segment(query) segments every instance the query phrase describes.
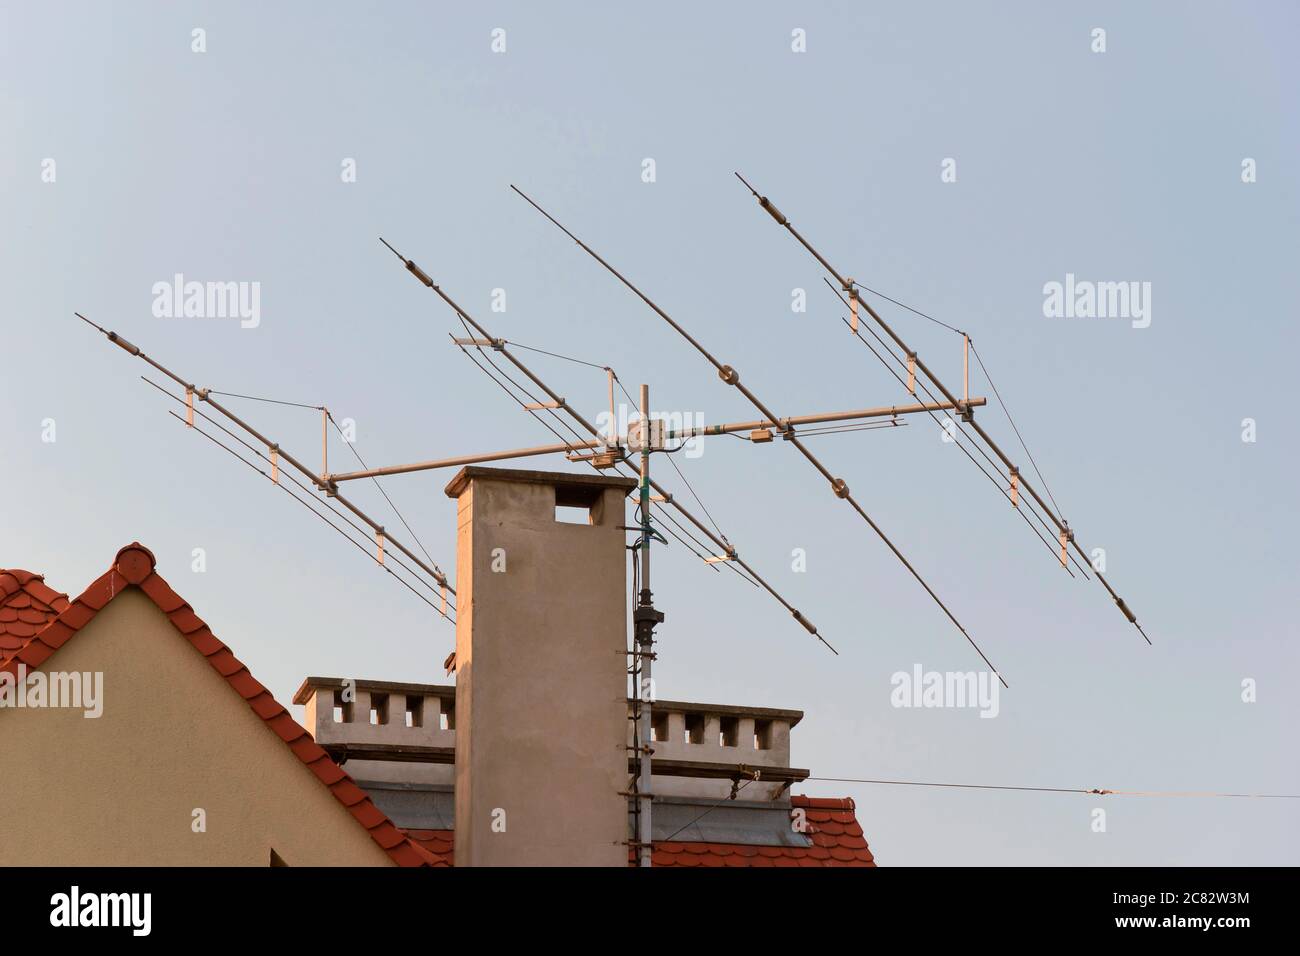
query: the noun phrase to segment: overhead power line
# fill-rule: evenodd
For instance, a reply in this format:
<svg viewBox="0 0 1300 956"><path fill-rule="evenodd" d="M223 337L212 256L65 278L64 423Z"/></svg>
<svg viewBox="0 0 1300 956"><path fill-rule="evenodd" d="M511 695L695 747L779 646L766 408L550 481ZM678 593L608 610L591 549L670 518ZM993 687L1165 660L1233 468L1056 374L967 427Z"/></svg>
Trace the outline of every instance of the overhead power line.
<svg viewBox="0 0 1300 956"><path fill-rule="evenodd" d="M1047 793L1063 793L1097 795L1180 798L1204 798L1209 797L1230 798L1283 799L1300 799L1300 794L1239 793L1206 791L1135 791L1092 788L1067 788L936 782L834 777L807 777L809 781L875 785L905 786L970 790L1015 791Z"/></svg>

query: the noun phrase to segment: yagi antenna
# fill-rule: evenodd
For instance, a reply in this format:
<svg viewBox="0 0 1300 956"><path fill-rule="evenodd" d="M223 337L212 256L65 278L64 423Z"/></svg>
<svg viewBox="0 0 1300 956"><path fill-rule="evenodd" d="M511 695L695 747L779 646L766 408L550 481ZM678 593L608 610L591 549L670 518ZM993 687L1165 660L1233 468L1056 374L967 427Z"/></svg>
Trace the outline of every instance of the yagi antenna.
<svg viewBox="0 0 1300 956"><path fill-rule="evenodd" d="M575 409L512 353L504 339L495 337L471 315L461 307L412 260L407 258L381 237L380 241L404 264L405 268L425 286L435 292L452 311L526 377L585 431L597 439L602 439L599 430ZM673 509L717 546L729 560L742 569L792 616L801 626L833 652L838 653L820 634L816 626L798 609L789 602L745 561L731 543L711 530L656 481L651 478L649 485L660 499L660 503ZM596 442L587 447L594 447L602 442ZM573 448L583 447L578 443L574 443Z"/></svg>
<svg viewBox="0 0 1300 956"><path fill-rule="evenodd" d="M971 413L960 417L1002 462L1007 469L1014 488L1025 491L1054 523L1059 536L1062 564L1071 546L1085 561L1089 560L1087 553L1077 541L1074 530L1043 499L1019 469L980 425ZM842 275L795 228L786 216L737 172L736 176L769 215L803 246L845 290L855 290L858 284ZM956 401L955 396L918 356L866 301L862 299L861 304L869 316L915 364L916 369L930 381L949 401ZM1094 567L1094 572L1126 619L1136 627L1147 643L1152 644L1134 614L1106 579L1103 573ZM851 297L856 301L856 292L851 292ZM965 342L969 347L969 336Z"/></svg>
<svg viewBox="0 0 1300 956"><path fill-rule="evenodd" d="M243 441L226 429L222 429L270 463L271 471L267 477L278 484L278 473L281 462L300 473L327 498L335 501L366 525L374 536L377 563L384 566L384 546L391 547L411 561L422 571L435 581L441 591L443 609L437 612L451 622L446 612L446 594L455 595L456 591L440 569L427 563L344 496L338 493L337 486L326 478L324 450L322 456L322 474L317 474L291 454L216 400L211 389L197 387L148 355L135 345L116 333L101 326L79 313L74 314L132 356L140 359L184 389L184 399L162 389L164 393L187 406L183 422L193 428L195 413L221 427L194 405L196 400L210 407L253 439L257 447ZM225 447L220 441L205 433L206 437Z"/></svg>
<svg viewBox="0 0 1300 956"><path fill-rule="evenodd" d="M571 239L622 283L693 346L717 371L720 378L743 394L768 420L780 420L751 390L741 383L739 371L716 358L674 319L628 279L521 190L512 184L511 188ZM828 482L834 494L847 502L878 536L924 589L1003 684L1008 685L997 669L947 606L899 549L852 495L845 479L834 476L791 431L784 436ZM947 396L955 406L956 398Z"/></svg>

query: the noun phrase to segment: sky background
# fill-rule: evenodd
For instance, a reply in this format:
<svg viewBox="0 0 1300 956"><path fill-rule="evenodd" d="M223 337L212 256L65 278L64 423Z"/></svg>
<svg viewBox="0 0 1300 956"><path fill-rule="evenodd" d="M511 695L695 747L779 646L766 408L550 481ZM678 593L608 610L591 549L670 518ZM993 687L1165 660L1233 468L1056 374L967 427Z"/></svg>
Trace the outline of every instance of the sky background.
<svg viewBox="0 0 1300 956"><path fill-rule="evenodd" d="M758 417L673 331L507 188L517 183L657 300L781 415L906 402L906 393L846 330L817 264L762 212L731 174L740 169L843 272L970 333L1082 544L1107 549L1107 573L1155 642L1148 648L1096 583L1068 578L984 477L923 418L902 429L810 438L809 444L926 576L1010 682L998 714L892 708L890 678L897 670L978 670L982 662L891 554L792 448L713 438L699 459L675 458L739 552L821 628L842 654L832 657L764 594L672 547L655 562L660 697L803 709L792 760L822 776L1082 788L1298 793L1296 429L1284 395L1300 357L1294 289L1297 240L1296 8L1289 4L659 4L643 6L53 3L0 6L0 268L6 300L0 368L0 565L36 571L75 596L133 539L153 549L163 575L283 702L307 674L441 683L454 630L300 506L166 414L171 402L138 379L146 369L72 317L80 310L201 386L316 404L357 421L357 449L373 466L554 441L447 341L455 318L377 242L383 234L499 337L613 366L630 389L648 381L654 407L726 422ZM1099 797L808 782L803 793L851 797L880 864L1300 864L1300 801ZM1152 283L1152 321L1044 318L1042 285L1066 277ZM192 280L260 282L262 321L154 318L152 286L180 272ZM444 471L389 478L386 488L441 566L454 569L455 522ZM880 311L950 385L961 386L961 339L885 302ZM306 462L319 459L319 422L312 411L230 402ZM606 402L601 371L522 352L520 356L590 419ZM371 486L347 491L390 528L399 525ZM978 418L1009 453L1016 438L993 406ZM791 289L807 289L808 312L791 312ZM1241 182L1242 158L1257 160L1258 182ZM1107 30L1107 52L1091 52L1092 28ZM940 182L944 158L957 160L957 183ZM490 312L492 289L507 290L507 311ZM1093 807L1108 810L1106 833L1091 830ZM191 52L192 29L206 29L206 53ZM806 549L807 573L792 571L792 548ZM1257 680L1258 702L1241 702L1245 678ZM356 159L357 182L341 182L343 159ZM1256 419L1257 442L1242 442L1242 419ZM806 30L807 52L791 52L793 29Z"/></svg>

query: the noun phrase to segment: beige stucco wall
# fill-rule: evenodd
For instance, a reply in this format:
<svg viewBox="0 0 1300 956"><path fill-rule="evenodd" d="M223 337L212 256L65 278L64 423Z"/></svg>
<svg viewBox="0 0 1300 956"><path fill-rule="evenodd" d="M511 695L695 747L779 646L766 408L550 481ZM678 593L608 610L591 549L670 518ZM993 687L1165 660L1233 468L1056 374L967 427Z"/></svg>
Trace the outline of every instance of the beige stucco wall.
<svg viewBox="0 0 1300 956"><path fill-rule="evenodd" d="M48 659L41 671L102 671L104 707L99 719L85 719L80 710L0 708L0 865L268 865L272 848L290 865L393 865L389 857L324 786L141 592L133 588L118 595L84 628ZM206 833L191 832L194 808L206 810ZM258 641L251 635L231 649Z"/></svg>
<svg viewBox="0 0 1300 956"><path fill-rule="evenodd" d="M476 477L459 493L457 571L456 865L549 865L626 866L627 786L626 566L624 501L628 488L610 483L599 488L590 526L555 521L555 487L541 483ZM494 550L503 549L507 570L492 571ZM505 832L493 830L494 811L504 812Z"/></svg>

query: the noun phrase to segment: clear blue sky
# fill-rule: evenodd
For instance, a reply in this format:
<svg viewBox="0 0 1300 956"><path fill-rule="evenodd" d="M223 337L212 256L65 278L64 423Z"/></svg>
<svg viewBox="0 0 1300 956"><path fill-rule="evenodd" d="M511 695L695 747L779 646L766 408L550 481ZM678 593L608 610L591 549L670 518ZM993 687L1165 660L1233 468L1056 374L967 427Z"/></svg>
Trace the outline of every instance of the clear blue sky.
<svg viewBox="0 0 1300 956"><path fill-rule="evenodd" d="M0 10L0 250L6 302L0 382L0 565L30 568L75 595L134 538L155 550L161 571L283 701L307 673L438 682L453 631L283 494L171 419L135 363L71 317L81 310L204 386L328 405L358 422L358 450L375 465L552 440L447 343L453 319L377 242L385 235L501 336L616 367L627 384L651 383L655 407L703 414L708 422L753 418L752 409L659 320L507 189L517 182L630 275L783 415L904 401L905 393L845 331L816 264L761 212L731 174L741 169L846 273L970 332L1084 545L1107 548L1109 575L1156 643L1148 648L1094 582L1070 581L972 464L920 419L905 429L809 439L955 610L1010 681L999 715L891 708L889 675L908 669L974 670L979 660L884 547L789 447L714 440L698 460L677 460L733 542L841 648L832 658L762 594L676 550L655 564L663 626L658 691L664 697L805 709L793 760L820 775L1064 787L1297 793L1296 431L1284 390L1300 359L1293 284L1297 237L1296 10L1291 4L658 4L618 10L546 5L42 3ZM815 783L806 792L851 796L881 864L1276 864L1300 862L1298 801L1156 799L949 791ZM153 317L151 287L175 275L261 283L261 324ZM1152 322L1044 318L1042 286L1066 277L1152 282ZM454 509L435 473L390 479L387 488L443 567L454 566ZM883 311L950 383L960 381L959 341L904 311ZM318 424L310 412L246 405L249 416L308 461L318 456ZM605 402L601 372L537 356L535 367L590 416ZM1015 437L992 407L979 418L1009 450ZM790 311L794 287L808 289L808 313ZM489 312L491 289L507 290L507 312ZM189 571L193 548L207 549L207 573ZM1242 158L1257 160L1258 182L1241 183ZM1107 833L1090 830L1096 805L1109 810ZM384 514L374 489L354 488L359 501ZM940 182L940 162L957 160L957 183ZM1244 678L1258 681L1258 703L1240 701ZM807 550L808 572L791 571L792 548ZM1107 53L1090 51L1094 27L1107 30ZM790 51L792 29L806 29L807 53ZM357 182L340 182L343 159L357 160ZM206 53L191 52L192 29L206 29ZM489 49L495 27L506 29L506 53ZM1257 420L1258 441L1240 441L1246 417ZM655 159L657 182L641 182L643 159ZM41 442L45 418L56 420L57 442Z"/></svg>

